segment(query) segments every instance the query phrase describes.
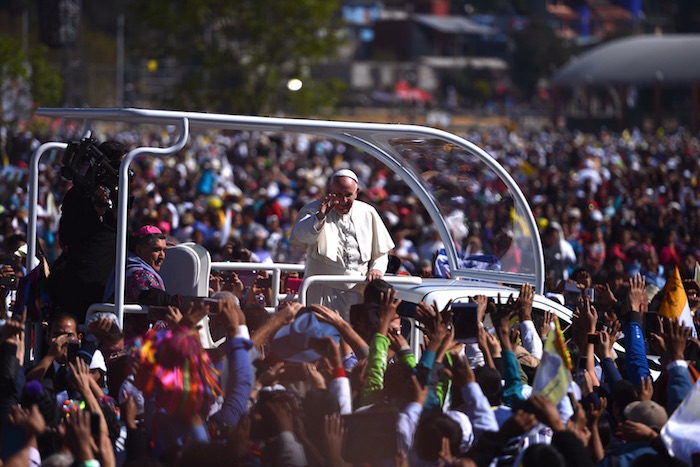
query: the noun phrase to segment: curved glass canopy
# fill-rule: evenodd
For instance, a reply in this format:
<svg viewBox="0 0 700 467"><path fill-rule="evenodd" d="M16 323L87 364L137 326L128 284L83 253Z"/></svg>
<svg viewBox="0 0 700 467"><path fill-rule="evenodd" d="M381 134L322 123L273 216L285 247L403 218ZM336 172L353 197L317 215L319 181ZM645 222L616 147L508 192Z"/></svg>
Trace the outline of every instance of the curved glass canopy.
<svg viewBox="0 0 700 467"><path fill-rule="evenodd" d="M260 117L143 109L85 109L39 108L36 115L47 117L84 120L88 126L93 121L123 122L128 124L177 125L180 132L178 141L169 148L138 147L129 153L120 167L119 203L117 264L116 309L122 311L125 263L128 183L127 171L134 158L144 154L163 156L176 153L186 145L191 128L307 134L335 140L376 159L396 174L420 202L433 223L445 247L445 255L452 277L513 284L531 283L540 294L544 288L544 260L536 223L524 195L507 171L485 151L467 140L442 130L414 125L361 123L299 119ZM481 229L484 253L493 254L498 260L487 268L474 267L475 262L463 257L452 233L457 225ZM46 143L36 150L30 168L30 228L28 234L29 258L33 258L36 233L36 216L38 161L44 151L66 146L62 143Z"/></svg>

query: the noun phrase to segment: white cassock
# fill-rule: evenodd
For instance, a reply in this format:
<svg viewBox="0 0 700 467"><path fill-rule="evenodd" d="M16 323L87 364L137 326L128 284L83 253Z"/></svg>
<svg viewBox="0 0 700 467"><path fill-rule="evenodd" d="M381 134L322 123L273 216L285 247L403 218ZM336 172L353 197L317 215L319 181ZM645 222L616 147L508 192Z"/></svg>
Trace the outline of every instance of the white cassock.
<svg viewBox="0 0 700 467"><path fill-rule="evenodd" d="M348 214L342 216L332 209L323 223L316 218L321 202L320 200L308 204L300 211L291 232L291 242L306 247L305 277L316 275L342 275L366 277L368 271L374 269L385 273L388 263L388 252L394 247L394 243L378 212L369 204L355 200ZM364 284L316 284L308 289L306 304L319 303L337 311L347 320L350 306L361 302Z"/></svg>

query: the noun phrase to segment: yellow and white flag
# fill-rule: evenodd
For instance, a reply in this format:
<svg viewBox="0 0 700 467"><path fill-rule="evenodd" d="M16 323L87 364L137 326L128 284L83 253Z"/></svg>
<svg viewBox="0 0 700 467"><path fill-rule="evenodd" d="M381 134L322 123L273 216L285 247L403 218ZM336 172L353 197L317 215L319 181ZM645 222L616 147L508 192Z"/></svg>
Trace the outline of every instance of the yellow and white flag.
<svg viewBox="0 0 700 467"><path fill-rule="evenodd" d="M669 278L666 283L662 302L658 311L658 315L666 317L672 320L677 320L686 327L690 327L693 336L697 338L697 333L694 326L685 290L678 267L676 265L674 272Z"/></svg>
<svg viewBox="0 0 700 467"><path fill-rule="evenodd" d="M533 394L538 395L542 395L556 405L566 395L572 379L571 374L565 362L565 356L560 353L555 344L558 338L557 331L553 329L549 333L543 347L543 355L536 372L533 384Z"/></svg>

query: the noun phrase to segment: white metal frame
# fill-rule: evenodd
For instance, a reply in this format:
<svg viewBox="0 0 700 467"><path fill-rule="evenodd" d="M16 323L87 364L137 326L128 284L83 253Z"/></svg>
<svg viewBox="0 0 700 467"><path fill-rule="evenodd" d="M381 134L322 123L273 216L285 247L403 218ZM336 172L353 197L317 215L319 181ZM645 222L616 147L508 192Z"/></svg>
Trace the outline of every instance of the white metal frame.
<svg viewBox="0 0 700 467"><path fill-rule="evenodd" d="M36 113L41 116L89 121L113 121L136 124L175 125L179 127L180 134L175 144L167 148L139 147L129 152L120 166L117 238L115 300L114 308L121 324L123 322L126 250L128 183L128 170L135 157L146 154L160 156L175 154L184 147L189 137L190 127L209 129L246 130L269 132L286 132L312 134L336 139L359 147L383 163L402 179L420 200L440 234L453 276L516 284L526 282L533 283L538 294L544 292L544 257L537 226L526 199L516 183L504 168L484 150L467 140L442 130L414 125L343 122L316 120L229 115L161 110L133 109L39 108ZM457 254L444 218L434 199L413 169L402 164L400 155L387 143L389 137L414 138L438 138L468 151L496 173L512 194L516 207L524 216L524 223L529 230L535 257L535 274L523 274L459 269ZM33 155L31 162L29 194L30 198L28 240L29 268L34 266L36 231L36 207L38 192L38 163L42 154L49 150L66 148L66 143L47 143L40 146Z"/></svg>

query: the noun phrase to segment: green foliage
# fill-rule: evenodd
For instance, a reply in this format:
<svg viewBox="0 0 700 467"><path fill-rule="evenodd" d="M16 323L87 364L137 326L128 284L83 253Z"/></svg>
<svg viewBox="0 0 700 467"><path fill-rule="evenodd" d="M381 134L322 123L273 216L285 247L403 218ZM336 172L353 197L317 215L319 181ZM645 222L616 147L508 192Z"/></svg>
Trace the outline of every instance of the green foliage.
<svg viewBox="0 0 700 467"><path fill-rule="evenodd" d="M164 103L178 108L248 114L262 114L274 112L288 99L286 85L289 78L300 78L311 90L317 85L311 73L314 64L333 56L339 45L339 40L335 33L339 0L238 0L233 2L224 0L152 0L144 3L135 0L131 3L144 25L144 33L133 36L139 43L144 58L158 58L174 57L177 61L178 84Z"/></svg>
<svg viewBox="0 0 700 467"><path fill-rule="evenodd" d="M467 105L476 105L481 104L492 97L492 88L491 83L492 79L490 71L483 69L477 69L467 66L459 70L444 71L440 78L440 89L444 90L452 85L460 98L466 99Z"/></svg>
<svg viewBox="0 0 700 467"><path fill-rule="evenodd" d="M292 114L301 117L308 117L316 112L334 108L338 102L341 95L347 91L347 84L340 80L336 79L332 79L323 82L317 81L312 81L305 83L301 90L287 94L288 98L287 111Z"/></svg>
<svg viewBox="0 0 700 467"><path fill-rule="evenodd" d="M47 107L60 106L62 102L63 90L63 80L60 71L55 67L50 64L47 60L48 49L44 46L41 46L30 49L29 54L29 61L32 70L31 85L32 94L35 105Z"/></svg>
<svg viewBox="0 0 700 467"><path fill-rule="evenodd" d="M523 94L526 99L534 95L539 79L547 77L568 59L570 52L556 35L550 26L540 19L536 18L531 18L525 28L512 34L511 38L515 46L511 59L511 80L519 91Z"/></svg>
<svg viewBox="0 0 700 467"><path fill-rule="evenodd" d="M35 47L30 49L27 56L24 52L20 40L10 36L0 34L0 81L8 80L29 81L34 104L48 106L60 104L62 96L62 79L59 71L47 62L48 49L43 46Z"/></svg>
<svg viewBox="0 0 700 467"><path fill-rule="evenodd" d="M3 78L24 79L28 78L29 72L25 65L25 57L23 52L21 43L18 39L4 35L0 35L0 74Z"/></svg>

